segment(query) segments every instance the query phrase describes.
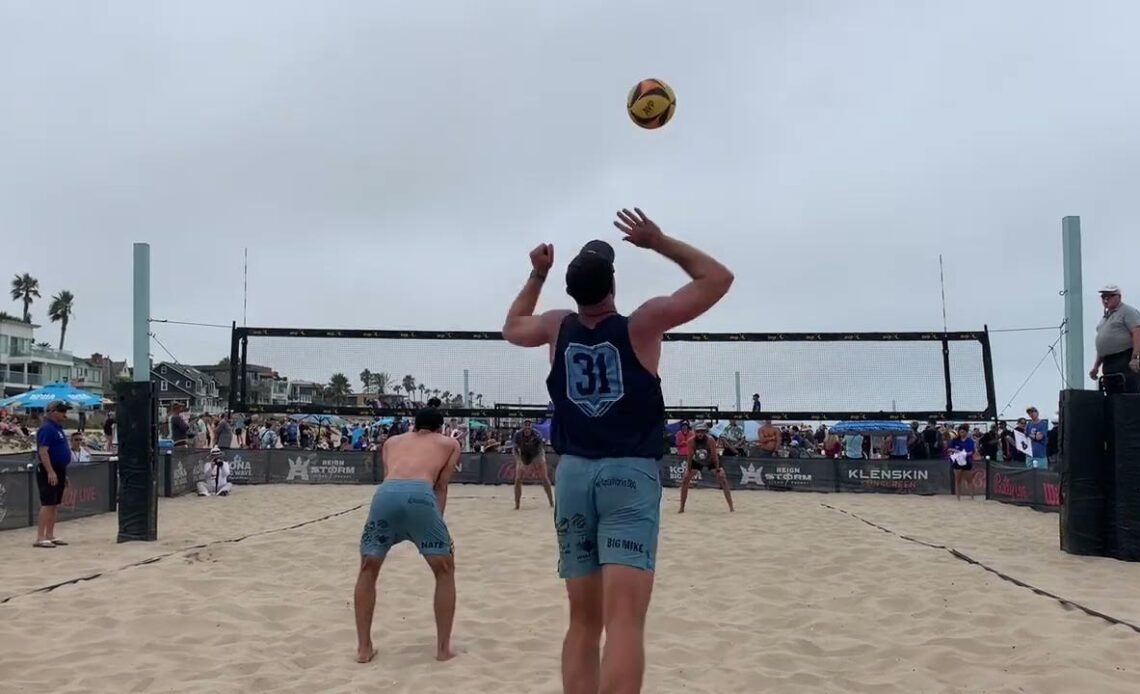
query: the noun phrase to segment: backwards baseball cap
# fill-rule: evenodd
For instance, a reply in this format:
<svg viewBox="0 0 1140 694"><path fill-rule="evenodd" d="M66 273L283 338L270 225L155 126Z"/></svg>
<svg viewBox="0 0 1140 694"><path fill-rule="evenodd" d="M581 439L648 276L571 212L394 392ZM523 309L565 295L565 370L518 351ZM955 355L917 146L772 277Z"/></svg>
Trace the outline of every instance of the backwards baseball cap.
<svg viewBox="0 0 1140 694"><path fill-rule="evenodd" d="M46 408L46 412L66 412L72 409L72 405L62 400L55 400L48 404Z"/></svg>
<svg viewBox="0 0 1140 694"><path fill-rule="evenodd" d="M615 250L609 244L600 240L594 240L587 243L570 263L566 272L566 291L579 305L588 306L598 304L613 291L614 267Z"/></svg>

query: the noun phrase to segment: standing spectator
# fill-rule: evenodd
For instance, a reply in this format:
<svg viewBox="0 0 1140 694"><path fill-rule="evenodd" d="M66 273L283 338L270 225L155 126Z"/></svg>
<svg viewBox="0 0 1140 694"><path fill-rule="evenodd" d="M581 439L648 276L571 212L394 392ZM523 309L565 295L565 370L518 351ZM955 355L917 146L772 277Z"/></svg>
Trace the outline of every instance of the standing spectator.
<svg viewBox="0 0 1140 694"><path fill-rule="evenodd" d="M999 428L995 425L982 435L979 441L979 448L980 456L986 460L996 461L998 457L999 445Z"/></svg>
<svg viewBox="0 0 1140 694"><path fill-rule="evenodd" d="M1099 291L1104 311L1103 317L1097 325L1095 344L1097 356L1090 373L1091 379L1096 380L1103 367L1104 387L1108 393L1140 393L1140 310L1123 303L1120 288L1115 285L1107 285Z"/></svg>
<svg viewBox="0 0 1140 694"><path fill-rule="evenodd" d="M910 456L912 460L927 460L931 458L930 452L925 437L918 431L919 423L915 421L911 423L910 448Z"/></svg>
<svg viewBox="0 0 1140 694"><path fill-rule="evenodd" d="M751 408L753 412L760 412L762 409L759 393L754 393L752 397L752 408Z"/></svg>
<svg viewBox="0 0 1140 694"><path fill-rule="evenodd" d="M977 456L977 448L974 440L969 433L969 428L967 424L960 424L955 435L951 433L952 438L948 447L951 452L951 459L954 465L954 472L955 492L960 501L963 487L969 487L970 499L973 499L976 491L973 484L969 482L969 474L973 468L973 464Z"/></svg>
<svg viewBox="0 0 1140 694"><path fill-rule="evenodd" d="M1026 431L1027 421L1024 417L1017 420L1015 428L1006 435L1006 443L1008 450L1008 459L1011 463L1026 464L1027 458L1025 451L1018 444L1018 435L1025 440L1029 440Z"/></svg>
<svg viewBox="0 0 1140 694"><path fill-rule="evenodd" d="M58 510L67 486L67 468L71 460L71 450L62 425L71 406L63 401L52 401L46 409L45 419L37 431L37 446L38 462L36 476L41 505L37 529L37 538L33 546L37 548L52 548L69 544L55 537L54 533Z"/></svg>
<svg viewBox="0 0 1140 694"><path fill-rule="evenodd" d="M1026 411L1029 418L1026 430L1032 445L1032 454L1027 467L1043 469L1047 468L1047 443L1049 424L1047 420L1040 419L1037 407L1030 406Z"/></svg>
<svg viewBox="0 0 1140 694"><path fill-rule="evenodd" d="M115 449L115 418L113 413L108 413L108 414L103 423L103 430L105 441L105 450L112 453Z"/></svg>
<svg viewBox="0 0 1140 694"><path fill-rule="evenodd" d="M277 448L279 438L277 433L274 428L274 422L271 420L266 423L260 437L260 448L265 449L272 449Z"/></svg>
<svg viewBox="0 0 1140 694"><path fill-rule="evenodd" d="M779 449L781 437L780 432L773 424L771 420L766 420L758 433L760 456L762 458L775 458Z"/></svg>
<svg viewBox="0 0 1140 694"><path fill-rule="evenodd" d="M928 459L939 459L943 457L943 451L945 444L945 438L938 424L936 419L932 417L929 420L927 425L922 434L927 449Z"/></svg>
<svg viewBox="0 0 1140 694"><path fill-rule="evenodd" d="M843 447L842 442L838 436L834 434L828 434L824 443L824 453L827 458L837 459L842 457Z"/></svg>
<svg viewBox="0 0 1140 694"><path fill-rule="evenodd" d="M889 454L889 458L893 460L905 460L909 459L910 448L909 443L911 437L907 434L901 434L890 437L890 447L883 446Z"/></svg>
<svg viewBox="0 0 1140 694"><path fill-rule="evenodd" d="M233 447L234 439L234 434L231 421L231 415L227 412L220 417L215 428L215 446L221 449L229 449Z"/></svg>
<svg viewBox="0 0 1140 694"><path fill-rule="evenodd" d="M190 444L189 425L184 414L185 406L182 402L175 402L172 407L172 413L169 419L170 436L173 441L173 446L178 447L186 447Z"/></svg>
<svg viewBox="0 0 1140 694"><path fill-rule="evenodd" d="M844 453L846 458L856 460L864 459L864 437L858 433L853 435L848 435L844 437Z"/></svg>
<svg viewBox="0 0 1140 694"><path fill-rule="evenodd" d="M688 455L692 433L688 421L681 421L679 430L675 436L674 443L678 456L684 457Z"/></svg>

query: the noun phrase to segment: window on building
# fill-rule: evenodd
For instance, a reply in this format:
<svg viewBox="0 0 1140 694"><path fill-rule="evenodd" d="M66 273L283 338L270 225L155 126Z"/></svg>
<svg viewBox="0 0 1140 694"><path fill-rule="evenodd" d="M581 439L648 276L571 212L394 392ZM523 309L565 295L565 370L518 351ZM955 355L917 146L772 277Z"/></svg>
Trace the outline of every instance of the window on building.
<svg viewBox="0 0 1140 694"><path fill-rule="evenodd" d="M160 384L160 391L165 392L168 390L168 383L165 381L161 381Z"/></svg>

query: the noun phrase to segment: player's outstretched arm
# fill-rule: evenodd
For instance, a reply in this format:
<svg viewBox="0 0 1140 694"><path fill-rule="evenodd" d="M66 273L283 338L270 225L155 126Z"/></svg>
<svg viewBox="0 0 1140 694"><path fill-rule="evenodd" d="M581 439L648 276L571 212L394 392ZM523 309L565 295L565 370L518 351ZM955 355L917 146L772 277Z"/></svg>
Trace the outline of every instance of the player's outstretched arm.
<svg viewBox="0 0 1140 694"><path fill-rule="evenodd" d="M530 253L532 271L522 289L510 307L502 332L505 340L514 345L525 347L537 347L548 343L555 332L555 328L567 311L549 311L535 317L534 312L542 287L553 264L553 244L541 244Z"/></svg>
<svg viewBox="0 0 1140 694"><path fill-rule="evenodd" d="M620 211L614 225L626 235L624 240L639 247L653 250L678 264L691 278L690 282L671 295L649 299L631 315L631 321L647 332L662 334L702 315L718 302L728 291L734 280L734 275L729 269L706 253L684 242L666 235L638 208Z"/></svg>

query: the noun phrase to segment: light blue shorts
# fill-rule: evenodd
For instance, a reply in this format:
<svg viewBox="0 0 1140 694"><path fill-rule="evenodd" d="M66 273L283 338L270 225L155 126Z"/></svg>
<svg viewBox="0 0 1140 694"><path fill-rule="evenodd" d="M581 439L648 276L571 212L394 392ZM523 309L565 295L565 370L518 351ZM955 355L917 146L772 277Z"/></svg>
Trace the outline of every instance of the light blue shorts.
<svg viewBox="0 0 1140 694"><path fill-rule="evenodd" d="M397 479L383 482L375 492L360 543L360 553L365 556L384 557L392 546L406 540L414 542L423 556L452 554L453 548L448 529L439 510L438 504L432 485L426 481Z"/></svg>
<svg viewBox="0 0 1140 694"><path fill-rule="evenodd" d="M583 577L597 571L603 564L617 564L644 570L654 570L660 519L661 488L658 461L646 458L611 458L594 460L564 454L559 460L555 475L555 523L559 547L559 576L564 579Z"/></svg>

